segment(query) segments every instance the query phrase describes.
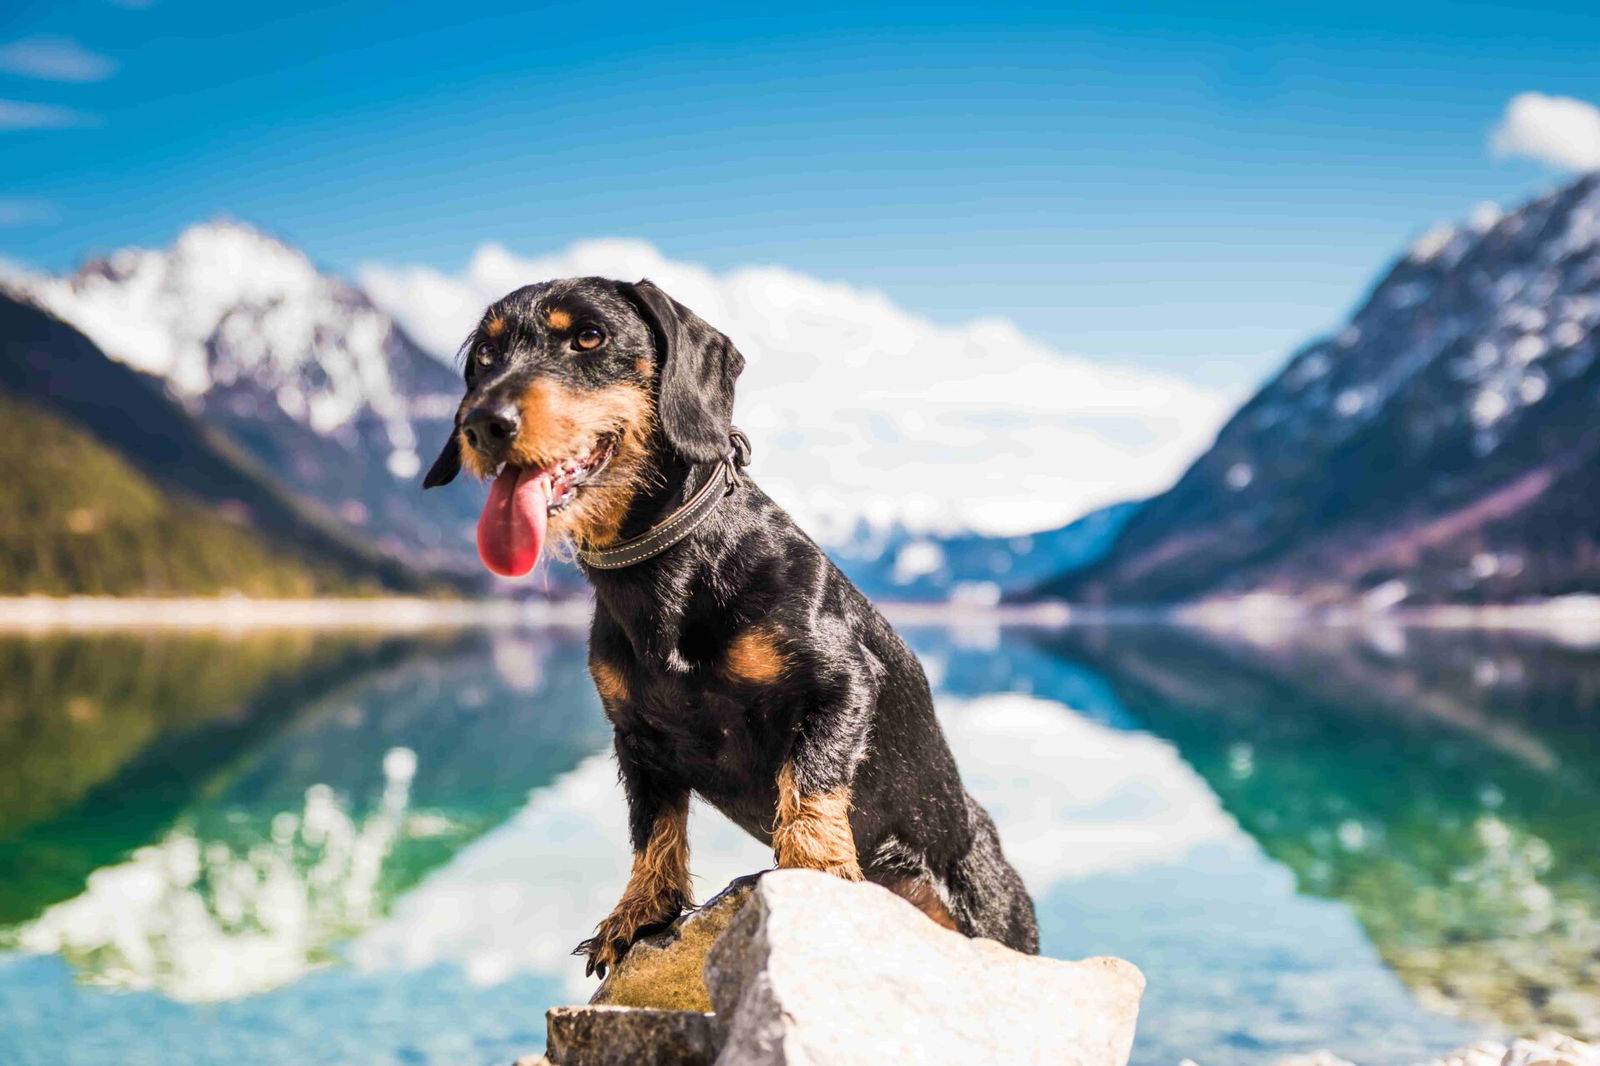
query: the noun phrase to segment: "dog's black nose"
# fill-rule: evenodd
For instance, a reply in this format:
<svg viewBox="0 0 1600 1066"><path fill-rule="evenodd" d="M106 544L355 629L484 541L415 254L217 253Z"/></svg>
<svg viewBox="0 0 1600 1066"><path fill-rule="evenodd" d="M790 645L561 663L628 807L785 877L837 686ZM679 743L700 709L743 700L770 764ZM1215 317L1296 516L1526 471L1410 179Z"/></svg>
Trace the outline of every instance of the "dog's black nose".
<svg viewBox="0 0 1600 1066"><path fill-rule="evenodd" d="M496 463L504 459L505 453L517 435L520 421L516 407L511 405L477 406L468 412L462 421L463 432L469 445L490 461Z"/></svg>

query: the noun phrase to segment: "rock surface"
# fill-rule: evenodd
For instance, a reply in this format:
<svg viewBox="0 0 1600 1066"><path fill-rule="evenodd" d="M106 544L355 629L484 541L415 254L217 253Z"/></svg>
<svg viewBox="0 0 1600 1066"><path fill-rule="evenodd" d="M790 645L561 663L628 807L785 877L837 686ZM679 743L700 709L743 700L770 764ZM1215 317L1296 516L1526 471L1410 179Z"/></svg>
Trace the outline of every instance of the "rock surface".
<svg viewBox="0 0 1600 1066"><path fill-rule="evenodd" d="M605 1005L653 1008L663 1010L710 1012L713 1008L702 977L702 967L712 946L746 902L755 883L755 878L740 878L698 909L686 913L664 932L638 941L612 970L589 1001L592 1006Z"/></svg>
<svg viewBox="0 0 1600 1066"><path fill-rule="evenodd" d="M1144 978L1134 965L1112 957L1069 962L1023 955L988 940L972 940L937 926L916 909L883 888L806 871L784 870L762 876L745 906L714 945L705 965L705 980L715 1007L720 1066L838 1066L933 1063L1063 1064L1067 1066L1124 1066L1130 1052Z"/></svg>
<svg viewBox="0 0 1600 1066"><path fill-rule="evenodd" d="M1600 1045L1587 1043L1556 1032L1546 1032L1532 1039L1515 1040L1510 1046L1493 1041L1484 1041L1457 1050L1439 1059L1433 1060L1426 1066L1600 1066Z"/></svg>
<svg viewBox="0 0 1600 1066"><path fill-rule="evenodd" d="M553 1066L710 1066L715 1057L712 1020L709 1014L691 1011L666 1011L613 1006L591 1007L556 1007L547 1013L547 1057Z"/></svg>
<svg viewBox="0 0 1600 1066"><path fill-rule="evenodd" d="M1485 1040L1459 1048L1419 1066L1600 1066L1600 1045L1588 1043L1558 1032L1549 1031L1532 1038L1515 1040L1509 1045L1493 1040ZM1287 1056L1277 1060L1277 1066L1354 1066L1327 1049L1314 1052ZM1179 1066L1197 1066L1192 1060L1184 1059Z"/></svg>

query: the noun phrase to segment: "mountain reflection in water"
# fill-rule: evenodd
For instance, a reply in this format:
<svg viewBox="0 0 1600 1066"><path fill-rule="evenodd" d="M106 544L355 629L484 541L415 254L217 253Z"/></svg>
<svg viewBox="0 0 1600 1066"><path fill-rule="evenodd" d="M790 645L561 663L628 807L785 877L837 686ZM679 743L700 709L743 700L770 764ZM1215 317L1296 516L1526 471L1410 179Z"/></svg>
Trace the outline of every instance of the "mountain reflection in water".
<svg viewBox="0 0 1600 1066"><path fill-rule="evenodd" d="M584 999L592 986L568 953L612 902L628 874L625 815L579 632L556 629L396 639L357 634L115 635L0 638L0 1061L224 1062L248 1041L262 1061L486 1063L538 1050L544 1006ZM1154 626L1005 631L984 627L909 633L933 680L941 717L970 789L987 805L1038 903L1047 954L1125 954L1150 977L1135 1063L1259 1063L1318 1045L1375 1066L1412 1061L1483 1032L1548 1023L1600 1033L1595 829L1600 654L1521 638L1405 631L1304 631L1269 643ZM770 862L765 851L713 812L697 806L690 831L700 894Z"/></svg>
<svg viewBox="0 0 1600 1066"><path fill-rule="evenodd" d="M1044 641L1053 653L1088 666L1103 675L1136 725L1171 741L1268 855L1293 869L1301 890L1350 905L1385 961L1426 1004L1525 1030L1548 1024L1594 1037L1600 1030L1600 653L1527 636L1403 629L1295 629L1265 640L1132 627L1068 632Z"/></svg>

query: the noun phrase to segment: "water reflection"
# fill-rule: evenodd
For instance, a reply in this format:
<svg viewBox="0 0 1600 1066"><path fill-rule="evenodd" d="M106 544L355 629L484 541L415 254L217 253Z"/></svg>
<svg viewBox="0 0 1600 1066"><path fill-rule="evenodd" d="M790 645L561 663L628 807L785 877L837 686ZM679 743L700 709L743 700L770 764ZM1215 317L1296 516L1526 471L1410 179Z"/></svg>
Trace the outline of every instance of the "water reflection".
<svg viewBox="0 0 1600 1066"><path fill-rule="evenodd" d="M1600 655L1530 637L1428 631L1307 629L1275 634L1202 635L1179 630L1115 628L1071 631L1046 642L1055 654L1098 670L1136 724L1170 740L1268 855L1292 868L1303 891L1349 904L1388 965L1430 1006L1523 1029L1550 1024L1593 1036L1600 1032L1600 733Z"/></svg>
<svg viewBox="0 0 1600 1066"><path fill-rule="evenodd" d="M561 655L546 669L554 639L513 636L410 640L275 634L232 640L183 636L94 638L101 654L86 655L85 640L9 641L3 653L34 668L5 676L6 733L0 757L20 771L5 786L23 795L60 765L73 768L72 784L9 815L0 848L11 918L33 918L0 928L0 945L62 955L87 984L158 991L179 1001L226 1000L277 988L336 958L333 949L385 914L391 901L481 833L505 820L529 794L603 743L580 660ZM89 699L108 710L85 717ZM101 719L119 723L101 735ZM83 696L85 684L105 695Z"/></svg>
<svg viewBox="0 0 1600 1066"><path fill-rule="evenodd" d="M374 638L279 632L242 637L110 634L87 637L0 638L0 928L35 916L47 905L78 893L91 871L124 858L134 848L156 840L184 807L221 783L239 759L291 719L306 702L355 675L413 655L418 645Z"/></svg>
<svg viewBox="0 0 1600 1066"><path fill-rule="evenodd" d="M416 756L409 749L395 748L382 760L387 781L376 809L356 823L327 784L308 788L302 811L273 816L268 838L245 845L196 837L187 818L156 844L140 848L125 862L94 871L83 894L52 908L14 933L17 944L26 951L62 954L88 983L126 989L155 989L178 1001L197 1002L232 999L277 988L332 960L331 946L365 928L381 911L377 882L404 825Z"/></svg>
<svg viewBox="0 0 1600 1066"><path fill-rule="evenodd" d="M1166 744L1062 713L1058 704L1021 694L941 700L941 719L967 769L968 785L986 801L1020 870L1036 895L1074 878L1177 862L1195 848L1238 832L1201 781ZM451 964L482 985L525 973L562 981L570 996L586 998L592 987L570 960L570 948L605 912L627 880L626 822L611 758L602 751L532 797L527 807L397 903L390 918L356 940L351 955L356 964L375 971ZM690 818L692 864L702 897L739 875L770 866L770 853L710 809L696 804Z"/></svg>
<svg viewBox="0 0 1600 1066"><path fill-rule="evenodd" d="M567 952L612 902L628 875L624 812L579 634L556 630L388 639L358 635L112 636L0 641L0 950L0 1044L0 1060L223 1062L248 1040L264 1061L486 1063L538 1050L543 1007L584 997L591 986ZM1600 1033L1600 861L1592 842L1600 780L1600 655L1536 641L1452 634L1314 631L1269 639L1130 627L1045 633L982 627L912 632L969 786L997 817L1006 846L1037 899L1048 954L1124 953L1151 976L1135 1063L1261 1064L1318 1045L1375 1066L1421 1059L1491 1027L1550 1023ZM768 853L712 812L696 808L690 835L701 893L768 863Z"/></svg>

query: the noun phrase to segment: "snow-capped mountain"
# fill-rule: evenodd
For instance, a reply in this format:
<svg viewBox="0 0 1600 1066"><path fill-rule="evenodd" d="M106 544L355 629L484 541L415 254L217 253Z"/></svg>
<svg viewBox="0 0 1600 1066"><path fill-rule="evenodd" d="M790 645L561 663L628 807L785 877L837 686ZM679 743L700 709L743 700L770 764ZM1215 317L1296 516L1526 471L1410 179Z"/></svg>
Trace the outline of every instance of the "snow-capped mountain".
<svg viewBox="0 0 1600 1066"><path fill-rule="evenodd" d="M766 267L721 276L667 260L637 242L588 242L546 261L480 253L471 285L451 285L419 267L407 275L368 268L361 289L322 271L302 252L241 222L216 221L187 228L168 249L123 249L65 276L11 276L0 284L76 327L112 358L158 378L195 417L233 441L299 497L314 502L363 542L414 567L480 574L471 531L484 493L467 479L424 496L418 473L445 437L461 390L448 353L489 299L541 277L590 272L657 278L737 335L752 363L741 389L740 421L760 445L754 472L871 592L893 599L1006 596L1097 556L1128 512L1096 506L1161 484L1222 416L1226 398L1177 379L1063 357L998 321L947 328L909 314L881 296ZM563 593L576 586L577 574L557 565L537 587ZM1088 510L1083 524L1061 525Z"/></svg>
<svg viewBox="0 0 1600 1066"><path fill-rule="evenodd" d="M283 488L279 479L222 433L191 414L169 396L163 381L112 360L81 332L35 305L0 292L0 397L12 412L0 425L11 452L10 475L0 490L8 584L15 591L175 594L233 589L262 595L377 587L414 591L432 584Z"/></svg>
<svg viewBox="0 0 1600 1066"><path fill-rule="evenodd" d="M1144 505L1100 566L1049 591L1089 601L1152 603L1276 593L1316 602L1362 599L1370 606L1447 602L1490 602L1600 590L1600 339L1600 175L1592 175L1507 215L1483 207L1465 224L1434 229L1403 254L1342 329L1297 351L1283 371L1242 408L1173 489Z"/></svg>
<svg viewBox="0 0 1600 1066"><path fill-rule="evenodd" d="M299 494L316 501L383 551L418 566L456 570L473 565L469 525L480 503L469 488L421 496L416 480L422 463L443 440L460 393L453 372L420 349L358 289L321 272L303 253L245 224L217 221L191 227L165 250L126 249L87 264L68 277L33 276L9 279L8 287L78 328L114 359L166 380L170 393L205 422L218 426Z"/></svg>

